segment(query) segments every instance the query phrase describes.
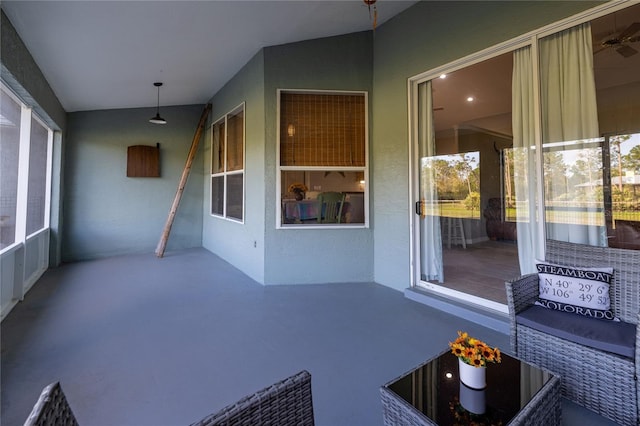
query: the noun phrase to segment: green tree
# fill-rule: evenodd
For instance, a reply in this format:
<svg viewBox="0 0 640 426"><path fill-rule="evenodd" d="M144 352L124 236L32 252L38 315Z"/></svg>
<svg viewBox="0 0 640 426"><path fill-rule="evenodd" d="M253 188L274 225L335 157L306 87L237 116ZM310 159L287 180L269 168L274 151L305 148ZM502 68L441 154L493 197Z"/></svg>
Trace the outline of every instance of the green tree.
<svg viewBox="0 0 640 426"><path fill-rule="evenodd" d="M472 216L475 211L480 209L480 194L475 191L471 191L467 196L464 201L464 204L467 209L472 211Z"/></svg>
<svg viewBox="0 0 640 426"><path fill-rule="evenodd" d="M566 175L567 169L564 159L561 153L556 151L544 152L544 163L543 167L544 171L544 176L545 198L548 200L552 200L562 198L566 195L567 189Z"/></svg>
<svg viewBox="0 0 640 426"><path fill-rule="evenodd" d="M623 176L622 170L623 166L621 144L626 141L630 139L631 135L617 135L611 137L609 141L610 145L611 159L611 177L619 176ZM622 178L618 182L618 190L621 191L623 190L622 185Z"/></svg>
<svg viewBox="0 0 640 426"><path fill-rule="evenodd" d="M628 154L622 156L622 163L623 167L627 170L632 171L637 174L640 173L640 145L636 145L630 150Z"/></svg>

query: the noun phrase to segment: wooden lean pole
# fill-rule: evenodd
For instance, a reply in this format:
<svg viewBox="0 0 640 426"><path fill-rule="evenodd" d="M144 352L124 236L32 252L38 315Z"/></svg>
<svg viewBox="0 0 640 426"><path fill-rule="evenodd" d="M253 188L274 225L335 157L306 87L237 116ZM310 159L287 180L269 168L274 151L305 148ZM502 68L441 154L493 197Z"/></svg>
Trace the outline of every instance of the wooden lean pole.
<svg viewBox="0 0 640 426"><path fill-rule="evenodd" d="M157 257L162 258L164 254L171 229L180 201L189 176L193 161L197 152L198 144L212 106L211 104L207 104L203 112L196 130L182 175L178 186L177 191L159 242L156 249L155 253Z"/></svg>

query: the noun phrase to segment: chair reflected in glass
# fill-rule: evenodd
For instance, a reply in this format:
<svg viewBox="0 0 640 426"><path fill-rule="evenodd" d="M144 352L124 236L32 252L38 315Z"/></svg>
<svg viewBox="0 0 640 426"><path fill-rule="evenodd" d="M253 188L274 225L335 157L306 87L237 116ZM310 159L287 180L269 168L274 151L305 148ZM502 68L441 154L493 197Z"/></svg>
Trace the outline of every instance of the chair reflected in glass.
<svg viewBox="0 0 640 426"><path fill-rule="evenodd" d="M341 223L342 219L342 212L345 200L345 194L341 192L323 192L318 195L318 212L317 223Z"/></svg>

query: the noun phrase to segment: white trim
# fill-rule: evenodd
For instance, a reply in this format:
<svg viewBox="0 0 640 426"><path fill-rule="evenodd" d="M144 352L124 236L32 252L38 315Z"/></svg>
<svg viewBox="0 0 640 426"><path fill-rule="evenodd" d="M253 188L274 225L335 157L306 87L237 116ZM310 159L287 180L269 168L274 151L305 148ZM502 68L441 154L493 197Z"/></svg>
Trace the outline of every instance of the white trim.
<svg viewBox="0 0 640 426"><path fill-rule="evenodd" d="M330 223L332 224L284 224L280 226L279 230L292 230L323 229L335 229L339 230L344 229L365 229L365 226L362 224L351 224L347 223L338 225Z"/></svg>
<svg viewBox="0 0 640 426"><path fill-rule="evenodd" d="M363 228L369 228L370 218L369 214L370 188L371 184L369 174L369 145L370 141L369 128L370 123L369 118L370 111L369 106L369 92L363 91L364 98L365 111L364 115L365 121L364 125L365 129L365 161L364 178L365 182L364 191L364 221Z"/></svg>
<svg viewBox="0 0 640 426"><path fill-rule="evenodd" d="M446 296L450 296L454 299L468 302L502 313L508 313L508 308L506 304L503 304L476 296L465 293L425 281L421 281L417 287L426 289L434 293Z"/></svg>
<svg viewBox="0 0 640 426"><path fill-rule="evenodd" d="M421 264L420 257L416 255L420 252L416 244L419 244L420 232L419 226L416 226L415 213L415 206L419 199L419 185L413 185L419 180L417 168L414 164L418 157L417 134L418 84L409 79L407 83L407 88L408 94L407 98L408 116L408 125L409 147L408 151L409 161L409 207L408 211L409 215L410 237L413 241L410 245L410 267L414 269L410 276L410 286L415 287L420 280L421 276Z"/></svg>
<svg viewBox="0 0 640 426"><path fill-rule="evenodd" d="M369 150L369 95L368 91L354 90L312 89L288 89L276 88L276 106L277 110L276 117L276 158L275 203L276 207L275 222L275 229L279 230L322 229L368 229L370 222L370 199ZM281 116L281 99L282 93L305 94L320 94L363 95L365 110L364 130L365 136L365 167L345 166L280 166L280 142L281 130L280 126ZM350 224L282 224L282 205L281 190L282 180L281 176L283 171L352 171L363 172L365 181L364 194L364 223Z"/></svg>
<svg viewBox="0 0 640 426"><path fill-rule="evenodd" d="M0 80L0 90L1 90L13 100L17 103L21 105L25 105L25 102L2 80Z"/></svg>
<svg viewBox="0 0 640 426"><path fill-rule="evenodd" d="M540 243L535 254L538 259L545 259L546 223L546 214L544 192L544 167L542 143L542 123L541 88L539 64L539 44L537 39L533 39L531 46L532 63L533 67L532 74L533 85L534 119L535 125L534 132L534 140L536 148L536 173L537 213L539 224L536 228L538 235L536 240ZM536 219L530 218L530 222Z"/></svg>
<svg viewBox="0 0 640 426"><path fill-rule="evenodd" d="M327 167L319 166L281 166L280 169L282 171L339 171L364 171L367 167L341 166L325 166Z"/></svg>
<svg viewBox="0 0 640 426"><path fill-rule="evenodd" d="M282 171L282 166L280 166L280 159L281 155L280 150L281 132L281 128L280 124L281 120L281 95L284 90L282 89L276 89L276 144L275 142L276 150L276 167L275 192L274 192L276 211L275 218L275 229L283 229L282 218L282 200L281 193L282 177L281 179Z"/></svg>
<svg viewBox="0 0 640 426"><path fill-rule="evenodd" d="M26 235L26 240L44 230L48 229L50 225L51 188L52 182L53 141L53 134L54 132L32 109L31 114L32 122L34 121L39 125L46 130L47 134L46 149L46 154L45 165L46 169L44 195L43 226L30 234ZM29 135L29 144L31 144L31 135Z"/></svg>
<svg viewBox="0 0 640 426"><path fill-rule="evenodd" d="M209 202L208 211L210 216L232 222L243 224L245 223L246 207L246 108L246 102L244 101L239 104L212 122L209 127L211 131L210 143L211 147L211 153L209 161L210 166L209 179ZM242 140L243 152L242 159L243 163L241 170L227 171L228 139L228 117L240 112L243 114ZM243 177L242 194L242 219L235 218L227 215L227 204L228 188L227 177L230 175L237 175L241 173ZM224 120L224 134L222 143L224 143L224 155L222 167L223 171L214 173L213 169L214 157L214 127ZM213 187L213 178L223 177L223 209L222 214L212 213L212 207L213 200L211 196Z"/></svg>
<svg viewBox="0 0 640 426"><path fill-rule="evenodd" d="M29 171L30 147L32 109L22 104L21 110L20 139L18 166L18 181L16 207L15 241L26 241L26 228L28 195Z"/></svg>
<svg viewBox="0 0 640 426"><path fill-rule="evenodd" d="M51 204L53 172L53 149L54 131L46 126L48 132L47 149L45 192L44 221L43 225L45 229L49 229L51 220Z"/></svg>
<svg viewBox="0 0 640 426"><path fill-rule="evenodd" d="M368 92L363 90L356 90L324 89L284 89L281 88L277 89L278 99L277 106L280 107L279 99L282 92L288 93L301 94L341 94L346 95L351 94L356 95L360 95L364 94L366 96ZM278 119L279 117L279 108L278 110Z"/></svg>
<svg viewBox="0 0 640 426"><path fill-rule="evenodd" d="M50 230L47 228L43 228L29 236L26 241L24 246L25 248L25 255L28 255L27 250L34 245L36 246L38 263L37 269L32 272L30 276L24 276L22 286L22 296L20 299L22 300L28 291L34 286L37 281L44 273L47 269L48 265L48 258L50 235ZM26 270L26 263L25 265L24 264Z"/></svg>

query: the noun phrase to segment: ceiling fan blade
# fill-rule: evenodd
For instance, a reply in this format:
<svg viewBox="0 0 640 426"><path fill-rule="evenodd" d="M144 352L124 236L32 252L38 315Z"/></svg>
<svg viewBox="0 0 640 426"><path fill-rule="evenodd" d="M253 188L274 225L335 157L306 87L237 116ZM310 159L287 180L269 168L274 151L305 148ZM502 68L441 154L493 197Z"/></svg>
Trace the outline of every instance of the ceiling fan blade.
<svg viewBox="0 0 640 426"><path fill-rule="evenodd" d="M634 22L619 34L617 38L622 42L628 41L627 40L627 39L634 35L636 32L640 31L640 22Z"/></svg>
<svg viewBox="0 0 640 426"><path fill-rule="evenodd" d="M593 54L595 55L607 49L607 47L603 46L602 46L599 48L594 50Z"/></svg>
<svg viewBox="0 0 640 426"><path fill-rule="evenodd" d="M629 46L625 45L621 45L615 49L617 52L626 58L634 55L638 53L639 52L635 49Z"/></svg>

